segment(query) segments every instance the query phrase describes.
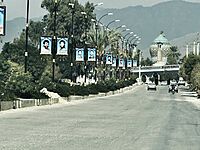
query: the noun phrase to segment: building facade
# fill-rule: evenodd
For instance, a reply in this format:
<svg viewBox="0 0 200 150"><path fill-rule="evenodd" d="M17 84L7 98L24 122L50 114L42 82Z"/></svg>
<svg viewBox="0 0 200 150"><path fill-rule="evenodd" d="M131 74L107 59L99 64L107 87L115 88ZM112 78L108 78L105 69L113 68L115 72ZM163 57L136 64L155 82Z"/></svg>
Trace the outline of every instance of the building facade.
<svg viewBox="0 0 200 150"><path fill-rule="evenodd" d="M167 55L170 49L171 45L165 36L163 32L161 32L159 36L154 40L150 46L150 53L152 60L155 63L152 65L157 66L162 66L166 64L167 62Z"/></svg>

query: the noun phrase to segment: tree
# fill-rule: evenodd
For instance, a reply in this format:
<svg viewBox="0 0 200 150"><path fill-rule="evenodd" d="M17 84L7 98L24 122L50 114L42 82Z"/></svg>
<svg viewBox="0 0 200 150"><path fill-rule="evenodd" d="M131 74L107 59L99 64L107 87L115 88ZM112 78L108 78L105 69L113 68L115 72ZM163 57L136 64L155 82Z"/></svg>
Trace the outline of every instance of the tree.
<svg viewBox="0 0 200 150"><path fill-rule="evenodd" d="M89 30L92 23L90 19L95 18L95 15L93 14L94 8L93 4L90 4L88 1L85 5L85 6L80 5L77 0L75 0L74 2L73 0L74 6L74 35L75 41L79 41L79 38L80 40L82 34L84 34L84 29ZM67 35L71 33L72 33L72 27L72 10L69 5L69 3L72 1L68 0L64 0L66 1L60 0L58 0L57 9L56 31L57 35ZM46 26L45 25L46 31L45 29L45 34L49 35L53 35L54 23L54 8L55 4L54 0L43 0L41 7L47 10L48 12L48 14L43 17L43 21ZM85 13L86 11L87 16L86 18L80 13L84 11Z"/></svg>
<svg viewBox="0 0 200 150"><path fill-rule="evenodd" d="M193 69L196 65L196 64L200 63L200 56L198 56L190 54L187 59L186 57L185 59L181 69L180 75L184 77L187 81L191 81L191 74Z"/></svg>
<svg viewBox="0 0 200 150"><path fill-rule="evenodd" d="M170 47L170 49L167 55L167 64L169 65L178 64L178 61L181 54L180 53L178 50L177 46L174 46Z"/></svg>
<svg viewBox="0 0 200 150"><path fill-rule="evenodd" d="M4 44L3 49L1 55L3 59L8 60L9 60L22 66L24 66L24 61L25 43L25 35L23 31L19 39L16 38L13 42L14 43L8 43L10 42ZM33 76L36 80L40 78L41 75L44 70L44 69L47 64L46 60L44 61L40 55L39 50L33 45L29 44L28 47L28 70Z"/></svg>
<svg viewBox="0 0 200 150"><path fill-rule="evenodd" d="M200 62L196 65L195 65L192 71L191 75L191 79L193 86L198 88L199 90L200 88Z"/></svg>
<svg viewBox="0 0 200 150"><path fill-rule="evenodd" d="M36 47L38 46L40 41L39 42L40 37L44 34L45 24L41 21L39 21L35 22L31 20L30 22L29 29L29 35L30 41L28 42L30 42Z"/></svg>
<svg viewBox="0 0 200 150"><path fill-rule="evenodd" d="M144 66L152 66L153 63L149 58L148 56L145 61L144 57L141 62L141 65Z"/></svg>

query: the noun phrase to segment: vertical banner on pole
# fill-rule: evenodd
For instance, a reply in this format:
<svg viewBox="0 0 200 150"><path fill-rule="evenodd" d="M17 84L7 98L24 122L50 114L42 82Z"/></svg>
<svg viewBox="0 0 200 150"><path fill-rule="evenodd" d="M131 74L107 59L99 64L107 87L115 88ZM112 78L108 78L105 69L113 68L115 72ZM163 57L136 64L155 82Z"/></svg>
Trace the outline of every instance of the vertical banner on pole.
<svg viewBox="0 0 200 150"><path fill-rule="evenodd" d="M88 48L88 61L93 62L97 61L96 60L96 48Z"/></svg>
<svg viewBox="0 0 200 150"><path fill-rule="evenodd" d="M75 49L76 51L76 61L84 61L84 48L77 48Z"/></svg>
<svg viewBox="0 0 200 150"><path fill-rule="evenodd" d="M137 67L137 60L133 60L133 67Z"/></svg>
<svg viewBox="0 0 200 150"><path fill-rule="evenodd" d="M46 37L44 36L40 38L40 51L41 49L40 54L51 55L52 49L52 37Z"/></svg>
<svg viewBox="0 0 200 150"><path fill-rule="evenodd" d="M57 54L55 55L68 55L68 38L64 37L58 37L57 40Z"/></svg>
<svg viewBox="0 0 200 150"><path fill-rule="evenodd" d="M130 59L128 60L127 61L127 67L130 68L132 67L132 60Z"/></svg>
<svg viewBox="0 0 200 150"><path fill-rule="evenodd" d="M116 57L113 57L112 60L112 67L116 67Z"/></svg>
<svg viewBox="0 0 200 150"><path fill-rule="evenodd" d="M106 64L108 65L112 65L112 54L107 54L106 57Z"/></svg>
<svg viewBox="0 0 200 150"><path fill-rule="evenodd" d="M6 6L0 6L0 35L3 36L5 35L5 31L6 21Z"/></svg>
<svg viewBox="0 0 200 150"><path fill-rule="evenodd" d="M124 67L124 59L123 58L119 58L119 67Z"/></svg>

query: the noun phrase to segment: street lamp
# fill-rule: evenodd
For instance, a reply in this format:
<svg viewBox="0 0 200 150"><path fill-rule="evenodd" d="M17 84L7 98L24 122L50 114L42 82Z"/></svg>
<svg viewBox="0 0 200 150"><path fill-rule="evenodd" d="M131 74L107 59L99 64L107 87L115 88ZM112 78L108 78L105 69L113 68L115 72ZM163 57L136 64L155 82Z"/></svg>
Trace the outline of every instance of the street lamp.
<svg viewBox="0 0 200 150"><path fill-rule="evenodd" d="M131 29L127 28L121 31L122 32L129 31Z"/></svg>
<svg viewBox="0 0 200 150"><path fill-rule="evenodd" d="M95 24L96 36L96 52L98 48L98 26L100 23L101 19L107 16L110 16L114 14L112 12L108 12L110 13L107 13L101 16L99 20L97 22L97 19ZM95 64L95 68L97 67L97 59L98 61L97 56L97 51L96 54L96 59ZM96 69L95 70L95 83L97 79L97 73Z"/></svg>
<svg viewBox="0 0 200 150"><path fill-rule="evenodd" d="M125 28L126 26L127 25L122 25L114 29L116 30L121 28Z"/></svg>
<svg viewBox="0 0 200 150"><path fill-rule="evenodd" d="M107 30L109 26L109 25L113 23L121 21L118 19L116 20L114 20L108 23L106 27Z"/></svg>
<svg viewBox="0 0 200 150"><path fill-rule="evenodd" d="M87 38L87 34L86 27L86 20L87 16L86 12L81 12L81 13L84 17L84 35L85 33L84 37L85 35L84 40L84 53L85 55L86 53L87 45L86 44L87 40L86 42ZM84 57L84 64L85 74L85 78L84 82L86 83L86 78L87 80L86 76L87 78L87 65L86 60L87 62L86 55Z"/></svg>
<svg viewBox="0 0 200 150"><path fill-rule="evenodd" d="M25 74L27 71L27 64L28 50L28 36L29 22L29 0L27 0L27 10L26 23L26 40L25 53ZM2 4L3 2L3 0L2 0Z"/></svg>
<svg viewBox="0 0 200 150"><path fill-rule="evenodd" d="M124 42L126 42L125 38L127 38L125 37L131 34L133 34L133 32L131 32L127 33L124 37L123 35L122 46L122 51L123 49Z"/></svg>
<svg viewBox="0 0 200 150"><path fill-rule="evenodd" d="M132 35L129 37L128 37L126 45L126 49L128 49L127 46L130 38L134 36L134 37L138 36L135 34L133 35ZM129 45L130 45L130 44L129 43ZM130 49L130 46L129 47Z"/></svg>
<svg viewBox="0 0 200 150"><path fill-rule="evenodd" d="M54 21L53 36L53 43L52 54L53 58L52 73L52 79L53 83L55 79L55 64L56 50L57 49L56 44L56 24L57 10L57 6L58 2L59 1L55 0L54 9Z"/></svg>
<svg viewBox="0 0 200 150"><path fill-rule="evenodd" d="M95 4L94 7L100 6L103 5L103 2L102 2Z"/></svg>
<svg viewBox="0 0 200 150"><path fill-rule="evenodd" d="M75 12L74 7L74 3L68 3L68 4L71 8L71 13L72 17L71 24L71 38L70 36L71 40L71 47L69 47L70 53L70 73L71 83L73 79L71 78L73 78L72 75L73 59L73 56L74 52L73 54L74 46L74 16Z"/></svg>
<svg viewBox="0 0 200 150"><path fill-rule="evenodd" d="M139 54L139 84L141 84L141 65L142 55L142 51L140 51Z"/></svg>

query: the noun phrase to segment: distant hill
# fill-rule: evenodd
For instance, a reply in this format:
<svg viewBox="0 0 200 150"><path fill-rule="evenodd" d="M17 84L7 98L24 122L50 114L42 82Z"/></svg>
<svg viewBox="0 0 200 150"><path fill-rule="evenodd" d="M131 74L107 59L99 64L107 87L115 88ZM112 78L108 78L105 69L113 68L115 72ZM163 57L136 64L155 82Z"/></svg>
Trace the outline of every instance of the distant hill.
<svg viewBox="0 0 200 150"><path fill-rule="evenodd" d="M182 55L185 55L186 49L186 45L189 45L189 52L193 52L194 41L196 42L198 41L199 43L200 41L199 41L200 37L198 32L195 33L191 33L181 37L174 39L171 41L169 42L173 45L176 45L180 51Z"/></svg>
<svg viewBox="0 0 200 150"><path fill-rule="evenodd" d="M182 54L185 53L185 46L187 42L192 43L197 37L197 32L200 32L200 21L199 17L200 11L200 3L187 2L180 0L172 0L174 1L165 2L149 7L137 6L133 6L120 9L96 9L97 17L98 19L104 14L108 12L112 12L115 14L112 16L108 16L104 17L101 21L106 25L111 21L116 19L120 19L120 22L111 24L109 27L114 28L124 24L129 28L140 36L141 36L142 40L138 47L142 49L145 56L149 56L149 47L153 40L159 35L160 31L164 31L166 37L173 45L177 45L181 51ZM0 49L5 42L12 41L14 38L19 36L21 32L25 27L25 18L15 18L15 19L7 21L6 35L7 36L3 37L3 44L0 45ZM34 18L34 20L41 20L41 16L40 18Z"/></svg>
<svg viewBox="0 0 200 150"><path fill-rule="evenodd" d="M186 35L191 33L200 32L200 21L199 17L200 11L200 3L187 2L180 0L172 0L174 1L165 2L149 7L138 6L134 6L121 9L101 9L96 11L98 19L104 14L108 12L113 12L115 15L104 17L101 21L106 25L111 21L117 19L121 19L120 23L115 23L108 27L114 28L120 25L124 24L133 31L143 38L139 47L145 51L145 53L150 53L147 51L149 46L155 38L159 35L160 31L164 31L165 34L169 41Z"/></svg>
<svg viewBox="0 0 200 150"><path fill-rule="evenodd" d="M0 43L0 52L2 48L2 46L3 46L5 42L9 42L13 41L14 38L19 37L23 29L25 29L26 22L25 18L21 17L17 18L16 18L12 20L8 20L6 23L6 35L1 37L3 41L4 42ZM41 17L37 18L32 18L32 20L37 21L37 20L41 20L43 18Z"/></svg>
<svg viewBox="0 0 200 150"><path fill-rule="evenodd" d="M14 38L19 36L22 31L23 28L25 28L25 18L19 17L21 18L16 18L12 20L7 21L6 26L6 35L4 36L2 36L3 44L5 43L3 42L8 42L13 40Z"/></svg>

